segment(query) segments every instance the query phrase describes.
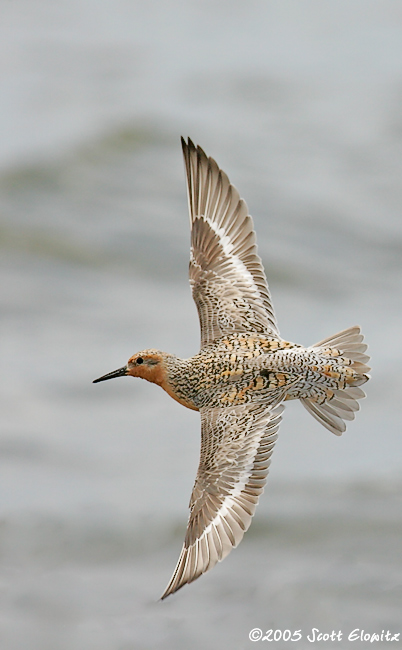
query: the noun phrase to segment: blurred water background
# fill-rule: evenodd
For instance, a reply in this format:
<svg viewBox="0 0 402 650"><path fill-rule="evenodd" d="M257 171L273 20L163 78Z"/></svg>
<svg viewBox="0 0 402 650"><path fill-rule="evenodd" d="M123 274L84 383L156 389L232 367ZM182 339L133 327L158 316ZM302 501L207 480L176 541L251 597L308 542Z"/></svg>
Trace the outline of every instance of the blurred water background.
<svg viewBox="0 0 402 650"><path fill-rule="evenodd" d="M1 350L0 523L1 574L0 642L1 650L65 650L244 649L256 646L247 638L251 628L303 630L302 641L275 646L306 648L309 629L402 632L401 497L402 442L401 431L402 347L400 343L402 246L402 4L396 0L248 0L150 0L17 0L1 3L0 43L1 146L0 150ZM372 354L373 375L362 410L341 439L329 434L298 403L287 406L267 486L252 526L240 547L220 566L166 602L157 602L177 561L186 525L188 501L198 463L200 418L145 381L119 380L93 386L90 380L123 365L134 351L153 346L188 357L198 350L199 328L187 280L189 237L184 175L179 136L189 136L215 158L249 202L283 337L308 345L353 324L361 324ZM347 640L319 647L351 647Z"/></svg>

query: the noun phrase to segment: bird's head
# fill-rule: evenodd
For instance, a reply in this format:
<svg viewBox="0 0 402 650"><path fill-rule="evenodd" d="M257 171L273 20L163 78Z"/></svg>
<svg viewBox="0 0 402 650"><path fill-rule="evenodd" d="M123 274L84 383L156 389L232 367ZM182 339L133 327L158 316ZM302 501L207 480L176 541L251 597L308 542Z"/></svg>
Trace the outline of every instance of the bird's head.
<svg viewBox="0 0 402 650"><path fill-rule="evenodd" d="M119 377L126 376L140 377L154 383L161 385L163 384L166 372L164 361L164 354L157 350L149 349L137 353L130 357L126 365L99 378L92 382L95 383Z"/></svg>

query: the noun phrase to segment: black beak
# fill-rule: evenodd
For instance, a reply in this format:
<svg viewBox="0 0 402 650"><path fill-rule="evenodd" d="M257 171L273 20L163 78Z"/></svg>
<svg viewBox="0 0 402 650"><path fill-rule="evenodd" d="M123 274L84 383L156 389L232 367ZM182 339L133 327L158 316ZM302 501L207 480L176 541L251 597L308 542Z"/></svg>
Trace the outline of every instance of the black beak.
<svg viewBox="0 0 402 650"><path fill-rule="evenodd" d="M127 372L127 366L124 366L124 367L109 373L99 378L94 380L93 383L97 383L103 381L119 377L126 376Z"/></svg>

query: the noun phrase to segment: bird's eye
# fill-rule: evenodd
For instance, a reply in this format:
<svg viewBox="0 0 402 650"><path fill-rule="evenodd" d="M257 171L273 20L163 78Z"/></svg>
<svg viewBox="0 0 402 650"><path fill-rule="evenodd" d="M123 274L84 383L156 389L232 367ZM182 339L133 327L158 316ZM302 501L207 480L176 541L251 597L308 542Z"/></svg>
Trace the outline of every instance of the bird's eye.
<svg viewBox="0 0 402 650"><path fill-rule="evenodd" d="M136 361L137 365L139 365L143 363L144 361L142 357L138 357Z"/></svg>

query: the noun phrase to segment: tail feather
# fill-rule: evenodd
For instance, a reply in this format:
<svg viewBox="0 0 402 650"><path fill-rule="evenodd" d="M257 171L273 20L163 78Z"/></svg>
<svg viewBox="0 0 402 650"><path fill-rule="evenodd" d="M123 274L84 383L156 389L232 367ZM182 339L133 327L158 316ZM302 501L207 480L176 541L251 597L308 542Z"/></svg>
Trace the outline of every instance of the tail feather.
<svg viewBox="0 0 402 650"><path fill-rule="evenodd" d="M355 401L365 397L365 393L359 386L367 382L370 377L367 373L370 369L367 363L370 358L366 353L367 345L363 343L363 337L358 326L354 326L315 344L312 348L323 348L328 355L328 349L338 353L333 355L335 358L338 354L352 362L349 366L356 374L351 383L344 388L334 391L332 396L323 403L319 404L308 398L301 400L302 404L316 420L336 435L340 435L347 429L344 420L350 421L354 419L356 413L360 408L359 402Z"/></svg>
<svg viewBox="0 0 402 650"><path fill-rule="evenodd" d="M332 346L336 347L335 343L344 342L361 343L364 337L360 333L360 326L353 326L324 339L314 345L313 347L323 347L329 344Z"/></svg>
<svg viewBox="0 0 402 650"><path fill-rule="evenodd" d="M363 341L364 337L360 332L360 326L354 326L325 339L313 345L312 348L334 348L340 351L346 357L361 364L365 365L370 358L368 355L364 354L367 349L367 345ZM367 367L368 370L371 369Z"/></svg>
<svg viewBox="0 0 402 650"><path fill-rule="evenodd" d="M307 410L316 420L334 434L339 436L346 430L346 426L342 418L332 413L329 413L325 407L328 405L324 404L320 405L309 399L301 399L300 401Z"/></svg>
<svg viewBox="0 0 402 650"><path fill-rule="evenodd" d="M353 400L353 403L349 399L350 404L345 403L341 400L335 398L331 398L330 405L335 411L336 415L340 415L344 420L352 421L355 417L355 412L360 409L358 403Z"/></svg>
<svg viewBox="0 0 402 650"><path fill-rule="evenodd" d="M368 373L371 369L368 365L358 362L353 362L350 367L358 373L358 376L353 384L355 387L367 382L369 377L368 377L366 373Z"/></svg>
<svg viewBox="0 0 402 650"><path fill-rule="evenodd" d="M343 400L353 400L360 399L366 397L364 391L358 387L348 387L346 391L345 389L335 391L335 396L337 396ZM355 410L359 410L359 406L356 402L358 408Z"/></svg>

